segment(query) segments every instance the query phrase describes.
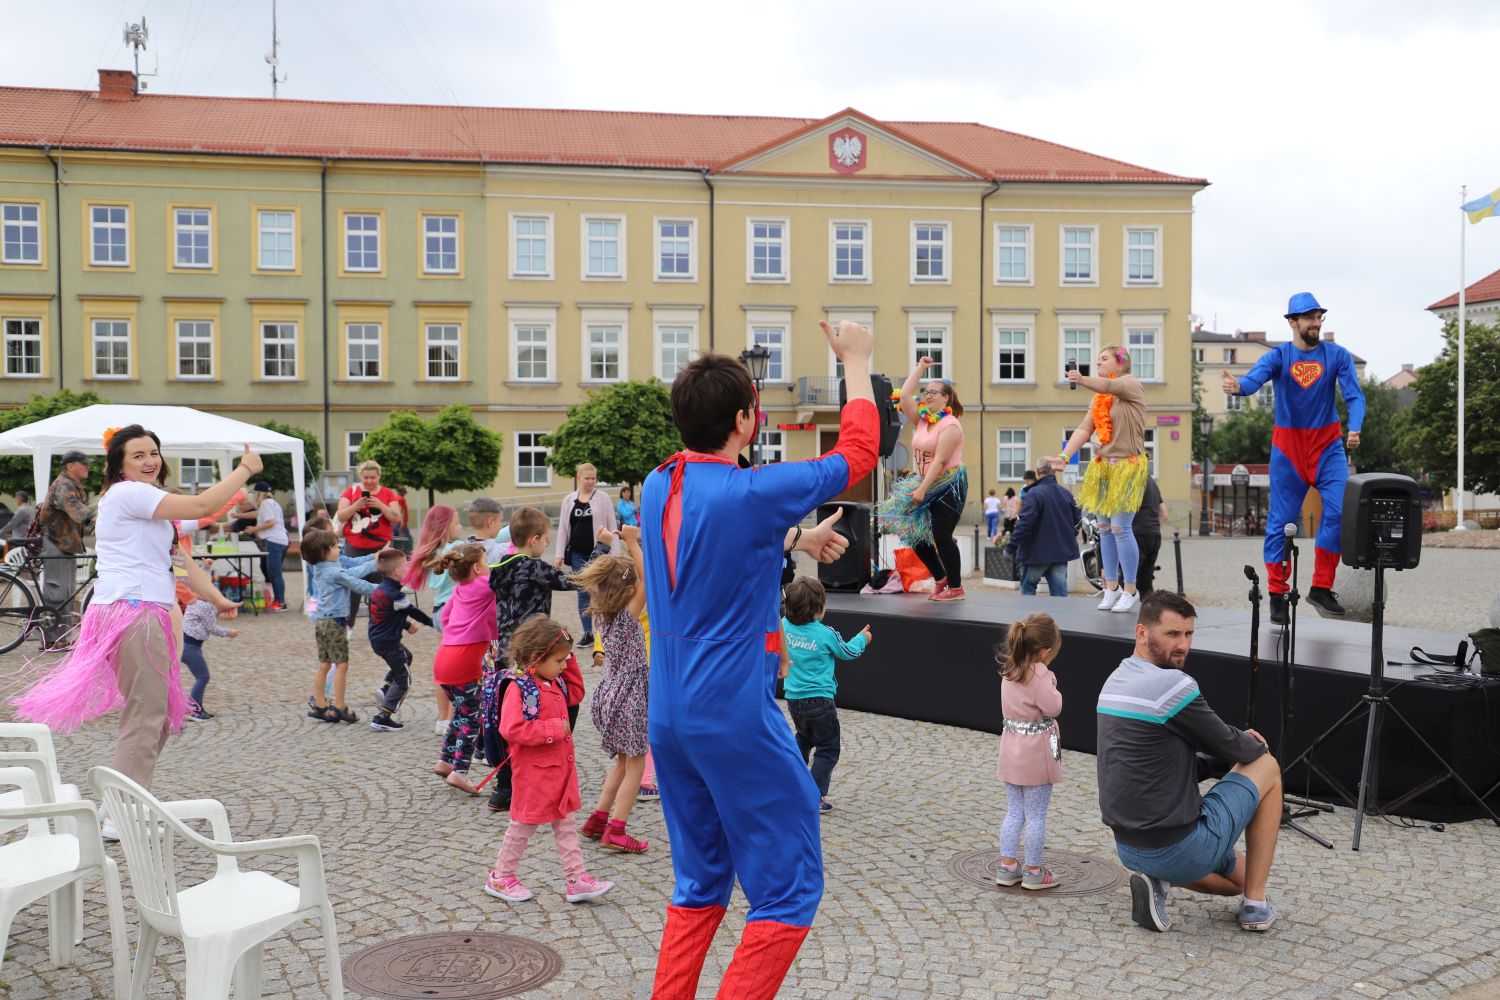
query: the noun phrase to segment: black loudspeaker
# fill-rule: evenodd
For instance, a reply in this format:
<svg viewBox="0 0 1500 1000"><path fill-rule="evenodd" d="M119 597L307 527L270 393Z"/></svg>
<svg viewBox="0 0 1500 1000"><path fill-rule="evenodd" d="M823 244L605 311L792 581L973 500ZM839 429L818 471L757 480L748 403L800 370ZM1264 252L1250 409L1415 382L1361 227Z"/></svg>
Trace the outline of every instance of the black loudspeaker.
<svg viewBox="0 0 1500 1000"><path fill-rule="evenodd" d="M849 539L849 545L842 557L832 564L818 564L818 578L829 591L857 592L870 581L871 559L870 525L871 505L864 503L841 501L820 505L816 515L819 523L842 508L844 514L834 530Z"/></svg>
<svg viewBox="0 0 1500 1000"><path fill-rule="evenodd" d="M1384 567L1399 570L1416 568L1419 562L1422 532L1422 507L1418 484L1407 476L1383 473L1359 473L1348 478L1344 495L1341 529L1342 562L1347 566L1362 569Z"/></svg>
<svg viewBox="0 0 1500 1000"><path fill-rule="evenodd" d="M900 437L902 417L899 405L891 399L893 384L888 377L880 374L872 374L871 378L874 400L879 414L880 430L879 456L883 458L890 457ZM848 402L846 379L839 379L839 403L841 408Z"/></svg>

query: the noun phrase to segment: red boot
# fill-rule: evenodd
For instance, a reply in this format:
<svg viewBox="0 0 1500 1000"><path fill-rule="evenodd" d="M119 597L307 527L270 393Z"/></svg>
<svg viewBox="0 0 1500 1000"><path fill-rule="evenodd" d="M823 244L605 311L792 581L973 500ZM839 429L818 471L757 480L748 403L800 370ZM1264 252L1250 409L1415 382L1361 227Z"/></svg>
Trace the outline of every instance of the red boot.
<svg viewBox="0 0 1500 1000"><path fill-rule="evenodd" d="M725 908L716 906L697 908L669 906L661 944L651 1000L694 1000L702 968L715 932L725 913Z"/></svg>
<svg viewBox="0 0 1500 1000"><path fill-rule="evenodd" d="M810 929L772 921L746 922L742 938L716 996L716 1000L772 1000L776 995L787 972Z"/></svg>

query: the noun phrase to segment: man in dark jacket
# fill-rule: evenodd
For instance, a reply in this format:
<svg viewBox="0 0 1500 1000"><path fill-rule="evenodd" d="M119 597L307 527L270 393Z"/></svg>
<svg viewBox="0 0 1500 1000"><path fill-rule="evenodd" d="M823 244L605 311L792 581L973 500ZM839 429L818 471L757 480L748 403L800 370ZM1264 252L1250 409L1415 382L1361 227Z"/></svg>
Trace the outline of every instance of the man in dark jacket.
<svg viewBox="0 0 1500 1000"><path fill-rule="evenodd" d="M1036 596L1038 582L1045 577L1052 597L1067 597L1067 563L1080 557L1076 531L1079 515L1077 504L1071 493L1056 481L1054 466L1044 457L1036 467L1037 482L1025 491L1019 518L1008 547L1021 567L1020 593L1025 596Z"/></svg>
<svg viewBox="0 0 1500 1000"><path fill-rule="evenodd" d="M1133 921L1148 930L1165 931L1172 925L1166 910L1168 885L1175 884L1196 892L1217 895L1243 895L1237 918L1243 930L1266 931L1277 917L1265 894L1282 814L1282 787L1279 767L1259 733L1228 726L1209 706L1193 678L1183 671L1194 629L1195 609L1184 597L1168 591L1156 591L1140 605L1134 654L1123 661L1102 686L1097 705L1097 773L1102 819L1114 832L1119 858L1130 871ZM1197 753L1233 764L1231 771L1202 798L1198 793ZM1234 850L1241 833L1246 837L1246 853Z"/></svg>

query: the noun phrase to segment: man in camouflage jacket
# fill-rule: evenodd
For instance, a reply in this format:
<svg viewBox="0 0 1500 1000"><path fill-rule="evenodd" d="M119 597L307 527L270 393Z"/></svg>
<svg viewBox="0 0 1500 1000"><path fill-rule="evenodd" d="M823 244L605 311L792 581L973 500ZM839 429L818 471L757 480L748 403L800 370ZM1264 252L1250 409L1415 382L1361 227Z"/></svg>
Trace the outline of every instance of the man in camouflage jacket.
<svg viewBox="0 0 1500 1000"><path fill-rule="evenodd" d="M89 473L89 461L83 453L71 450L62 456L63 471L51 485L37 515L42 521L44 557L50 557L45 560L43 582L43 596L46 603L55 607L67 601L76 586L76 560L67 557L85 552L84 535L91 526L94 513L84 482ZM56 645L65 629L65 624L61 621L43 634L47 646Z"/></svg>

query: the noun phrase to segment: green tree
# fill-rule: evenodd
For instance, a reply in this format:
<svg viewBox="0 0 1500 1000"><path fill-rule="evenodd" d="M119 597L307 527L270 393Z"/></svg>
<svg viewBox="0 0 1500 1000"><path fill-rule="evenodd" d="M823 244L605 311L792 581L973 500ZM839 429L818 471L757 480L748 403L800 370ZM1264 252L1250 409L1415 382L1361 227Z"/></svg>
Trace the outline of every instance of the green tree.
<svg viewBox="0 0 1500 1000"><path fill-rule="evenodd" d="M454 404L442 409L429 424L412 411L400 410L393 412L385 424L370 433L359 448L359 460L374 460L382 466L382 484L426 490L429 506L433 503L435 491L477 490L493 484L498 470L502 447L500 436L478 425L466 404Z"/></svg>
<svg viewBox="0 0 1500 1000"><path fill-rule="evenodd" d="M5 431L64 413L108 401L91 391L79 393L64 389L49 395L33 394L24 406L0 412L0 431ZM0 456L0 496L9 497L18 490L34 491L32 460L30 456ZM91 472L87 485L91 493L97 494L102 482L103 460L95 460L91 465ZM60 455L53 455L51 481L61 472Z"/></svg>
<svg viewBox="0 0 1500 1000"><path fill-rule="evenodd" d="M1406 425L1401 448L1409 468L1425 470L1436 489L1454 488L1457 477L1457 323L1451 320L1444 329L1445 347L1436 360L1418 370L1416 401L1405 414ZM1478 492L1500 492L1500 432L1492 415L1500 413L1500 328L1472 323L1466 327L1465 488Z"/></svg>
<svg viewBox="0 0 1500 1000"><path fill-rule="evenodd" d="M550 450L548 465L561 474L571 478L578 464L593 463L602 482L639 484L662 461L682 448L681 438L672 419L668 388L654 377L647 381L618 383L591 394L587 401L569 408L566 419L556 432L542 441Z"/></svg>
<svg viewBox="0 0 1500 1000"><path fill-rule="evenodd" d="M1210 459L1216 467L1240 464L1264 464L1270 461L1271 438L1274 425L1274 412L1269 408L1260 406L1254 400L1247 400L1247 408L1230 414L1216 425L1210 437L1209 445Z"/></svg>
<svg viewBox="0 0 1500 1000"><path fill-rule="evenodd" d="M265 479L275 490L288 491L294 490L293 465L292 455L285 453L262 455L264 468L258 479ZM322 469L320 444L315 434L302 428L270 420L260 426L278 433L298 438L304 442L304 454L307 467L311 470ZM318 472L311 471L308 476L315 478ZM313 485L310 478L308 485Z"/></svg>
<svg viewBox="0 0 1500 1000"><path fill-rule="evenodd" d="M1361 385L1366 401L1365 417L1362 426L1360 447L1348 453L1358 472L1383 472L1414 475L1404 449L1404 441L1408 412L1399 408L1396 390L1379 382L1372 377L1367 377ZM1347 409L1341 395L1337 403L1339 418L1347 430Z"/></svg>

